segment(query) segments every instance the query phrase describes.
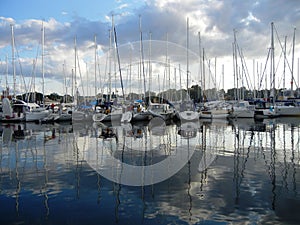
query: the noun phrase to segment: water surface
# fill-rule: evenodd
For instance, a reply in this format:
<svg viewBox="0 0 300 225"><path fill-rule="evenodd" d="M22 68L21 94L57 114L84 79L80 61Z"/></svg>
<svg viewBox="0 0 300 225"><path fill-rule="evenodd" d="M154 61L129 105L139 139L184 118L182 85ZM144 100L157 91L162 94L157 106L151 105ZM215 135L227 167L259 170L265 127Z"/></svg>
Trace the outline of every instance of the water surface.
<svg viewBox="0 0 300 225"><path fill-rule="evenodd" d="M0 179L0 224L250 224L300 224L300 217L298 212L300 208L299 143L300 118L280 118L270 120L256 121L248 119L229 121L223 120L205 121L201 120L196 124L168 124L164 127L149 129L148 123L120 125L97 124L1 124ZM138 171L129 170L133 168Z"/></svg>

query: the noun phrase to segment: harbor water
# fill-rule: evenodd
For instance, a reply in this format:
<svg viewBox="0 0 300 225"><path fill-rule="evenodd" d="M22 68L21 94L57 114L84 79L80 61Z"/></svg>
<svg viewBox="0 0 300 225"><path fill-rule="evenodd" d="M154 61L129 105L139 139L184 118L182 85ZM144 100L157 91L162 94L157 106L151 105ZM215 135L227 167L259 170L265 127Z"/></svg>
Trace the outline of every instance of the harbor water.
<svg viewBox="0 0 300 225"><path fill-rule="evenodd" d="M0 179L0 224L7 224L225 224L300 224L300 161L299 137L300 127L300 118L277 118L257 121L253 119L223 120L201 120L191 123L163 123L152 121L145 123L112 124L96 123L71 123L37 124L33 123L1 124Z"/></svg>

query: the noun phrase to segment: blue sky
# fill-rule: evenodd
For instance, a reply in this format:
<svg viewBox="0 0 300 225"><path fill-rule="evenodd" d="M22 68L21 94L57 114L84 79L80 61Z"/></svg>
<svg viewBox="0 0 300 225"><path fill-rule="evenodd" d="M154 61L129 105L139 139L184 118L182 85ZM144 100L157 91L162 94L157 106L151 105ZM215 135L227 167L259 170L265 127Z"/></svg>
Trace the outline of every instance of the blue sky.
<svg viewBox="0 0 300 225"><path fill-rule="evenodd" d="M291 48L294 29L296 27L295 59L299 58L300 46L300 36L299 32L300 22L300 2L292 0L260 0L254 1L222 0L146 0L142 1L134 0L127 1L123 0L101 1L93 0L80 1L62 0L29 0L25 1L7 0L1 0L0 8L0 90L5 86L6 77L11 88L12 80L11 24L14 24L14 30L17 55L17 72L20 92L24 91L22 85L24 78L28 87L33 75L37 78L41 78L41 33L42 23L45 28L45 60L46 93L53 92L62 93L64 79L68 79L69 84L72 71L75 67L74 62L74 40L76 36L79 62L77 66L78 85L89 87L88 81L95 72L94 65L94 35L97 35L97 56L103 67L97 71L101 85L96 90L101 91L107 79L107 51L109 47L109 31L111 27L111 15L113 14L121 56L121 63L125 64L134 59L139 61L140 53L140 27L144 43L144 59L149 61L150 37L154 42L152 60L160 61L162 65L168 57L174 68L173 75L180 63L182 71L186 66L187 60L181 56L186 56L185 48L187 41L187 18L189 18L189 32L190 68L191 84L200 84L199 71L199 65L196 55L199 55L199 32L201 47L205 50L206 60L206 70L210 70L211 79L205 79L212 86L228 89L233 87L232 51L233 35L235 29L238 44L247 63L248 74L253 86L258 86L259 75L254 79L252 74L263 74L262 69L266 63L267 54L270 47L270 25L273 21L276 29L275 46L278 68L282 68L282 51L281 47L284 43L284 37L287 36L287 52L289 64L291 66ZM140 86L134 76L129 79L128 71L124 70L129 66L122 65L125 83L134 86ZM282 70L278 70L277 84L288 87L291 73L287 74L286 84L283 85ZM158 68L156 63L153 67L154 78L162 77L165 69ZM6 56L9 62L8 76L6 76ZM158 89L158 79L153 84L153 89ZM297 70L297 60L294 64L294 75ZM65 64L65 76L61 75ZM256 66L253 72L253 59ZM161 41L170 43L161 45ZM37 89L41 90L39 81ZM247 84L241 82L239 86ZM113 69L118 68L113 64ZM91 82L91 87L96 84ZM33 66L36 59L36 67Z"/></svg>
<svg viewBox="0 0 300 225"><path fill-rule="evenodd" d="M77 17L77 16L89 19L90 20L104 20L107 15L111 12L116 12L120 10L119 8L126 5L132 9L141 5L144 4L143 1L127 1L126 3L122 3L122 1L109 1L89 0L85 1L71 0L28 0L24 1L14 0L2 0L0 4L0 14L5 17L11 17L19 21L29 19L36 19L47 20L51 18L54 18L62 22L66 22L70 21L73 17Z"/></svg>

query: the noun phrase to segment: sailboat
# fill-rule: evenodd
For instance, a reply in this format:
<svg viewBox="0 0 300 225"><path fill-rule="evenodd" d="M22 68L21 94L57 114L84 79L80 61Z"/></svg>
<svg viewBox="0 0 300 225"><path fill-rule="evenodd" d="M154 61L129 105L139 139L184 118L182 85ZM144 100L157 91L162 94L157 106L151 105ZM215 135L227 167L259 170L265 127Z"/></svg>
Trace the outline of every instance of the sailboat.
<svg viewBox="0 0 300 225"><path fill-rule="evenodd" d="M24 101L16 99L15 96L15 92L16 86L14 82L14 91L13 98L14 99L10 100L8 98L4 98L2 103L3 105L3 112L4 116L2 117L2 121L9 121L13 120L20 121L26 120L24 121L42 121L48 119L49 115L50 115L50 111L45 109L45 108L40 107L38 104L34 103L28 103ZM13 74L15 78L15 72L14 53L15 49L14 42L14 35L13 26L11 26L12 47L13 67ZM42 32L43 32L42 39L42 43L44 46L44 29L43 27ZM44 53L42 53L42 71L43 69L43 57ZM42 48L43 50L44 52L44 48ZM44 72L43 70L43 74L44 76Z"/></svg>
<svg viewBox="0 0 300 225"><path fill-rule="evenodd" d="M100 101L97 101L97 105L95 107L95 112L92 117L93 121L96 122L106 122L115 121L120 122L122 118L124 109L123 106L118 104L117 99L118 98L112 99L113 95L111 93L111 57L109 57L109 74L108 73L109 79L109 92L106 99L100 99ZM119 70L120 76L120 80L122 89L122 93L124 97L124 93L123 84L120 65L120 60L119 56L117 39L116 30L114 24L113 17L112 20L112 29L110 32L110 43L109 56L113 53L117 55L118 59ZM125 114L125 119L123 116L123 121L128 122L131 120L130 113ZM112 49L111 43L112 45L112 38L114 38L115 47L116 48Z"/></svg>
<svg viewBox="0 0 300 225"><path fill-rule="evenodd" d="M292 57L292 61L291 76L292 74L291 83L291 98L286 101L278 101L274 106L275 109L279 116L300 116L300 107L298 103L298 102L295 101L293 94L294 73L294 57L295 39L295 34L296 28L294 28L293 42ZM286 53L285 51L284 54L284 63L285 61Z"/></svg>
<svg viewBox="0 0 300 225"><path fill-rule="evenodd" d="M45 108L44 89L44 51L45 33L45 29L43 25L42 28L42 74L43 82L42 86L43 90L43 107L34 102L30 103L31 102L25 102L21 100L19 100L17 104L23 104L25 108L25 120L28 122L33 122L37 121L42 122L46 122L53 119L52 115L51 117L51 112Z"/></svg>
<svg viewBox="0 0 300 225"><path fill-rule="evenodd" d="M255 118L271 118L279 116L278 112L277 114L277 110L274 106L275 104L275 72L274 45L274 24L272 21L271 26L271 47L269 51L271 60L270 65L270 71L272 79L273 79L272 84L272 88L270 96L270 102L268 102L260 101L258 105L256 107L255 114Z"/></svg>
<svg viewBox="0 0 300 225"><path fill-rule="evenodd" d="M199 116L201 120L202 118L207 119L224 119L228 118L231 108L230 106L229 108L229 103L225 102L225 100L219 100L207 101L207 97L205 93L203 92L204 99L203 100L205 101L199 112ZM205 67L203 62L203 90L205 90ZM204 49L203 50L203 56L202 54L203 59L202 59L204 63L205 58ZM217 96L216 96L217 98L219 97ZM210 72L210 67L209 70Z"/></svg>
<svg viewBox="0 0 300 225"><path fill-rule="evenodd" d="M189 99L187 102L181 102L180 104L180 108L178 114L178 118L179 116L180 120L189 121L194 121L199 119L199 115L198 112L195 111L195 108L193 102L189 98L189 93L188 89L189 81L189 19L187 18L187 58L187 71L186 69L187 75L187 99Z"/></svg>
<svg viewBox="0 0 300 225"><path fill-rule="evenodd" d="M66 88L65 96L62 98L64 99L63 103L59 104L56 106L54 106L52 110L53 110L52 114L53 118L53 121L56 122L72 121L72 111L73 105L66 102L67 98L66 100L67 92L66 84L65 67L65 62L63 65L64 84L64 88Z"/></svg>
<svg viewBox="0 0 300 225"><path fill-rule="evenodd" d="M235 101L232 106L232 109L229 116L231 118L254 118L255 106L255 105L249 103L249 101L244 100L244 99L240 94L236 94L235 97L236 97ZM233 56L234 65L234 69L233 67L234 73L234 79L236 79L237 80L233 83L236 83L236 89L238 93L239 91L239 87L238 89L239 84L238 61L237 56L239 51L236 50L238 50L238 46L236 38L236 32L234 29L234 35L233 52L234 58Z"/></svg>
<svg viewBox="0 0 300 225"><path fill-rule="evenodd" d="M160 103L156 102L154 102L154 103L150 101L148 108L148 112L154 117L159 117L163 119L164 120L170 120L174 118L175 114L175 109L172 107L171 107L169 103L165 102Z"/></svg>
<svg viewBox="0 0 300 225"><path fill-rule="evenodd" d="M13 104L13 106L12 107L11 102L8 98L4 98L2 101L2 113L1 122L20 122L25 121L25 116L24 111L22 106L20 106Z"/></svg>

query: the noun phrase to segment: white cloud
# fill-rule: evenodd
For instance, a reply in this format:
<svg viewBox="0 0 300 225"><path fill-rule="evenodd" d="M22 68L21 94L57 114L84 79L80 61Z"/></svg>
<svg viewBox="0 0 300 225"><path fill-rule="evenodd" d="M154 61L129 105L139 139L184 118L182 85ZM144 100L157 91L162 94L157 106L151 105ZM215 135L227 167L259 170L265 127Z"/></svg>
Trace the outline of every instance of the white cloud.
<svg viewBox="0 0 300 225"><path fill-rule="evenodd" d="M119 45L140 41L139 24L139 15L141 15L142 21L143 40L149 40L151 31L152 39L165 41L167 36L169 41L186 47L186 20L189 16L190 30L190 49L198 55L199 49L198 31L201 35L201 47L205 49L208 60L217 57L219 75L224 62L228 78L232 75L232 63L228 61L232 56L233 29L238 30L237 37L238 43L245 57L251 64L247 66L252 70L252 59L259 59L261 64L266 57L270 41L270 24L273 20L280 36L288 35L290 45L294 26L300 27L300 10L297 1L247 1L231 0L225 1L191 0L186 1L174 0L158 0L156 1L145 1L145 5L130 11L133 6L119 1L119 8L116 12L115 19ZM74 37L77 36L77 44L81 61L82 76L86 76L85 62L89 61L89 72L93 73L93 57L94 52L93 45L94 35L97 34L97 42L99 47L103 52L107 51L109 44L109 31L111 24L111 12L109 12L103 21L91 21L78 16L67 22L61 22L54 18L44 21L29 18L23 21L16 21L12 18L0 17L0 53L7 53L11 43L10 36L10 24L15 24L15 39L21 58L27 58L22 65L25 76L29 76L32 68L32 60L37 56L36 52L41 40L41 28L43 23L45 27L45 48L46 52L45 63L48 75L57 80L61 80L62 65L65 60L69 77L74 66ZM299 52L300 35L296 35L296 44L295 52ZM277 55L280 48L276 47ZM37 72L38 77L42 73ZM66 11L61 14L67 15Z"/></svg>
<svg viewBox="0 0 300 225"><path fill-rule="evenodd" d="M9 18L1 17L0 16L1 26L5 26L5 24L15 24L15 20L13 18Z"/></svg>

